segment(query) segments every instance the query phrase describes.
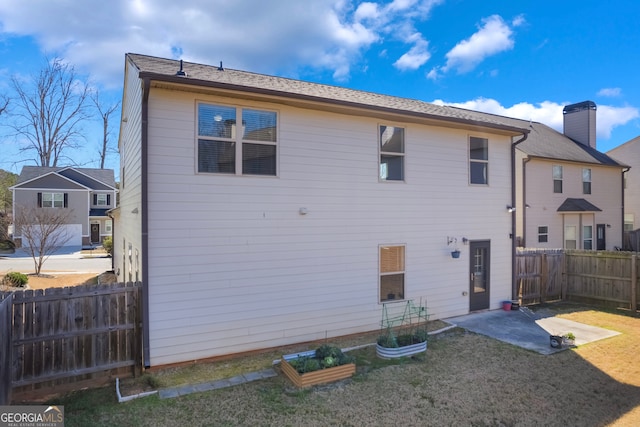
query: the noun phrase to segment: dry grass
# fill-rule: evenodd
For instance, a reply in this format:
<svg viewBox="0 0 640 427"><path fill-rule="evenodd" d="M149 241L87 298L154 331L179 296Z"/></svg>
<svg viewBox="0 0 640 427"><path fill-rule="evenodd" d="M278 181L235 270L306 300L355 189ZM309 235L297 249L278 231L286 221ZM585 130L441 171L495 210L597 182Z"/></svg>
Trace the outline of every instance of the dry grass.
<svg viewBox="0 0 640 427"><path fill-rule="evenodd" d="M75 286L87 283L97 283L97 278L99 275L95 273L88 273L68 274L70 273L58 274L52 271L48 271L40 276L32 275L34 274L28 275L27 289L42 289ZM24 288L14 288L2 287L0 290L21 290ZM1 277L4 274L0 274Z"/></svg>
<svg viewBox="0 0 640 427"><path fill-rule="evenodd" d="M358 364L358 374L353 379L304 391L294 390L283 376L229 388L164 400L152 396L123 404L116 404L113 388L79 392L53 403L64 404L68 425L125 425L148 426L157 425L284 426L382 426L395 425L418 426L428 425L493 426L562 426L569 425L592 426L640 426L640 370L638 363L640 336L640 318L575 306L559 306L560 316L576 321L621 331L621 335L553 355L541 355L485 337L456 329L431 339L424 360L390 366ZM282 352L213 363L209 370L229 373L263 366L257 360L267 360L286 352L283 348ZM182 374L185 381L206 380L207 375L194 365L180 373L151 372L154 381L175 381ZM359 359L375 364L372 347L359 351Z"/></svg>

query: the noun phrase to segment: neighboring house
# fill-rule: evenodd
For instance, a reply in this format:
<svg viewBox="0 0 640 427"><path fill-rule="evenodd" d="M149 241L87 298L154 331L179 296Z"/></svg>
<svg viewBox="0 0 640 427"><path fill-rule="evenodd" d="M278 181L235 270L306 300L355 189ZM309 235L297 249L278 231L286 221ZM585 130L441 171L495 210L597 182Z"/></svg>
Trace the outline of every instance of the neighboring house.
<svg viewBox="0 0 640 427"><path fill-rule="evenodd" d="M114 210L114 268L120 280L143 282L144 365L149 366L170 364L380 329L383 301L425 300L432 319L465 314L477 310L501 308L501 300L511 299L515 224L504 206L514 203L512 182L515 144L529 132L528 122L514 124L513 119L378 94L136 54L126 54L119 150L121 161L120 206ZM456 248L462 253L458 259L451 256Z"/></svg>
<svg viewBox="0 0 640 427"><path fill-rule="evenodd" d="M105 237L112 235L112 221L106 212L116 206L116 190L113 170L70 167L48 167L24 166L18 178L15 186L11 187L13 194L13 213L15 218L16 212L21 208L56 209L69 209L69 215L66 233L70 238L64 246L88 246L100 244ZM14 240L19 248L23 243L20 229L15 229L14 234Z"/></svg>
<svg viewBox="0 0 640 427"><path fill-rule="evenodd" d="M628 167L596 149L596 106L591 100L566 106L563 111L564 123L564 135L540 123L531 123L527 140L517 146L517 187L516 208L518 245L531 248L554 248L600 250L612 250L623 247L623 173Z"/></svg>
<svg viewBox="0 0 640 427"><path fill-rule="evenodd" d="M625 231L630 231L640 229L640 136L639 136L607 152L610 156L619 160L629 165L632 168L625 173L625 181L624 198L625 196L624 227Z"/></svg>

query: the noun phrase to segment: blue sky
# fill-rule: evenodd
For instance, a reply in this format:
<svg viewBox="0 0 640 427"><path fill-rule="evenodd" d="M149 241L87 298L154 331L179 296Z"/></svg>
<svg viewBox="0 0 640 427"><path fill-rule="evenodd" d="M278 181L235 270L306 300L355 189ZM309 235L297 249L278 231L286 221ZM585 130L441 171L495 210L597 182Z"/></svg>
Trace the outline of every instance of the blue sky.
<svg viewBox="0 0 640 427"><path fill-rule="evenodd" d="M121 97L125 53L131 52L212 64L222 61L225 67L300 79L433 102L542 122L561 131L563 105L592 99L597 105L597 148L604 152L640 135L640 30L636 22L640 12L640 3L633 0L604 1L420 0L372 1L322 0L233 0L106 0L0 0L0 93L7 93L10 76L34 74L41 68L45 55L63 58L88 77L108 100L118 101ZM0 127L0 168L19 172L21 155L17 151L20 141L10 137ZM95 168L100 130L98 122L86 125L87 148L75 156L81 164ZM117 156L112 155L107 166L117 170Z"/></svg>

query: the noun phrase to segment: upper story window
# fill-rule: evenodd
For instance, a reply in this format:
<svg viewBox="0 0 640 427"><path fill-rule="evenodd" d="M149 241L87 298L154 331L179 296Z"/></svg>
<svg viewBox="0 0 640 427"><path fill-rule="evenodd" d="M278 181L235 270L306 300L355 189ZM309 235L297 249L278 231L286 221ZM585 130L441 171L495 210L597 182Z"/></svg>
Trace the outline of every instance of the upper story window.
<svg viewBox="0 0 640 427"><path fill-rule="evenodd" d="M591 169L589 168L584 168L583 167L582 172L583 194L591 194Z"/></svg>
<svg viewBox="0 0 640 427"><path fill-rule="evenodd" d="M379 130L380 162L379 175L381 180L395 180L400 181L404 180L404 163L405 145L404 128L380 125Z"/></svg>
<svg viewBox="0 0 640 427"><path fill-rule="evenodd" d="M553 189L554 193L562 193L563 191L563 167L558 165L554 165L553 168Z"/></svg>
<svg viewBox="0 0 640 427"><path fill-rule="evenodd" d="M66 208L68 205L68 197L67 193L37 193L38 203L38 207L47 208Z"/></svg>
<svg viewBox="0 0 640 427"><path fill-rule="evenodd" d="M476 137L469 137L469 179L471 184L481 184L488 185L488 139Z"/></svg>
<svg viewBox="0 0 640 427"><path fill-rule="evenodd" d="M207 104L198 104L198 172L251 175L276 175L277 119L277 114L274 112Z"/></svg>
<svg viewBox="0 0 640 427"><path fill-rule="evenodd" d="M93 197L93 205L98 206L109 206L110 204L110 195L108 194L94 194Z"/></svg>

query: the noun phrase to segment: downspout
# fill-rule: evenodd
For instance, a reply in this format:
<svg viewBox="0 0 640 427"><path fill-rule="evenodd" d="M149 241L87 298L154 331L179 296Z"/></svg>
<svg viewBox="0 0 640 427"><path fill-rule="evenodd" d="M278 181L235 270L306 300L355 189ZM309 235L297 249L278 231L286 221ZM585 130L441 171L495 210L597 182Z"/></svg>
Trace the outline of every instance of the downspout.
<svg viewBox="0 0 640 427"><path fill-rule="evenodd" d="M516 208L511 213L511 258L512 280L512 294L511 298L515 299L517 291L516 286L516 218ZM525 141L528 137L529 131L526 131L520 139L512 143L511 148L511 206L516 207L516 146Z"/></svg>
<svg viewBox="0 0 640 427"><path fill-rule="evenodd" d="M527 204L526 199L527 201L526 192L526 167L527 163L532 159L528 157L523 159L522 174L522 202L523 206L522 215L522 234L523 246L527 246L527 230L526 226L527 222L526 220Z"/></svg>
<svg viewBox="0 0 640 427"><path fill-rule="evenodd" d="M620 248L625 250L625 238L624 240L625 234L625 217L624 219L625 213L625 174L632 168L628 167L625 170L624 168L621 175L622 183L621 198L622 204L621 211L622 219L621 226L622 224L621 237L621 243Z"/></svg>
<svg viewBox="0 0 640 427"><path fill-rule="evenodd" d="M149 327L149 290L148 257L148 158L148 103L151 81L149 77L143 77L143 91L141 111L141 199L141 238L142 284L142 320L143 342L143 352L144 368L150 368Z"/></svg>

